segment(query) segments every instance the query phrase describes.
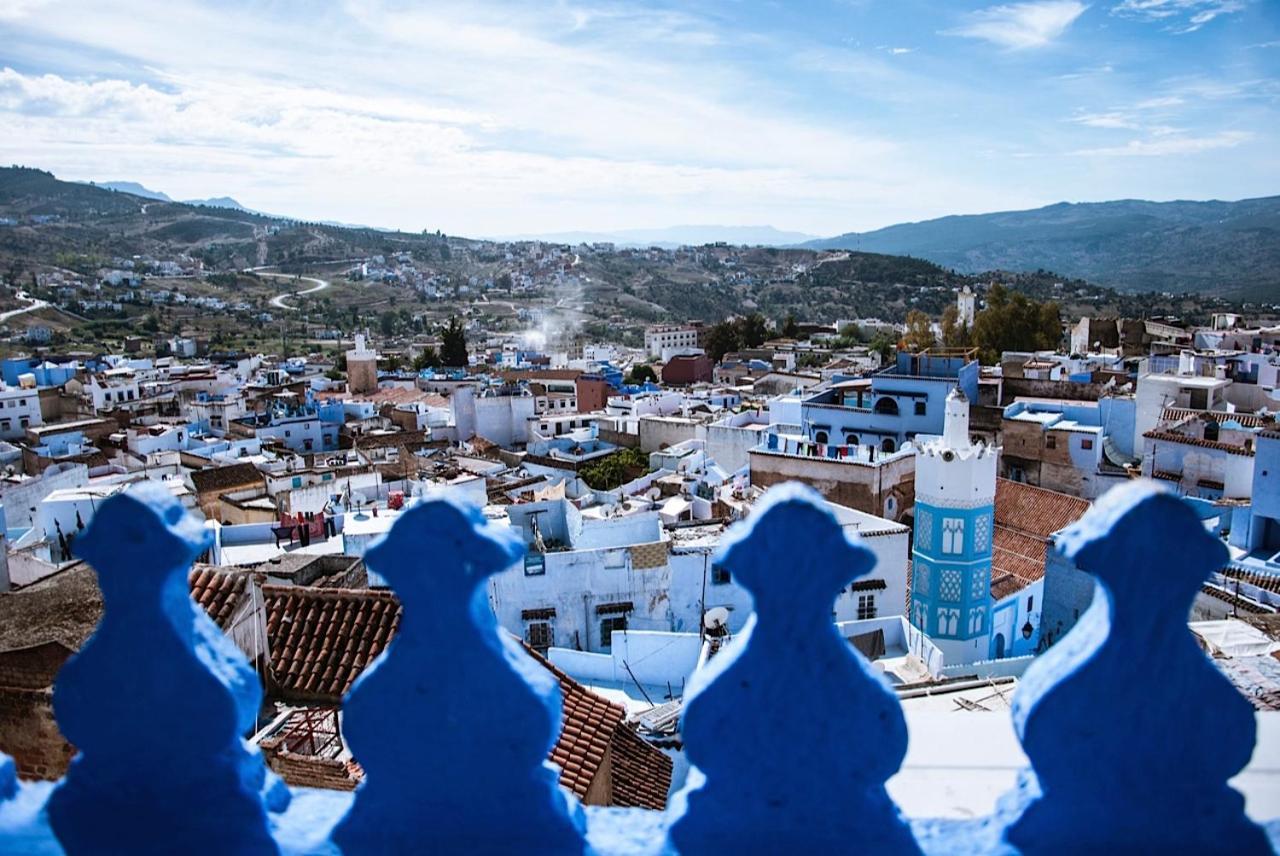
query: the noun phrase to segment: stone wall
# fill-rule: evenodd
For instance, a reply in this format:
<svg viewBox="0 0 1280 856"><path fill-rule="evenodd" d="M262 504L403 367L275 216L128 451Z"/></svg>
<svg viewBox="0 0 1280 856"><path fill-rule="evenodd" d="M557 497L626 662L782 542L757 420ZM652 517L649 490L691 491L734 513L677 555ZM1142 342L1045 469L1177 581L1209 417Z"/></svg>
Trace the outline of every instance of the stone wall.
<svg viewBox="0 0 1280 856"><path fill-rule="evenodd" d="M1100 383L1079 383L1068 381L1037 380L1022 378L1005 378L1003 382L1002 403L1007 405L1019 397L1036 397L1082 401L1098 401L1107 387Z"/></svg>

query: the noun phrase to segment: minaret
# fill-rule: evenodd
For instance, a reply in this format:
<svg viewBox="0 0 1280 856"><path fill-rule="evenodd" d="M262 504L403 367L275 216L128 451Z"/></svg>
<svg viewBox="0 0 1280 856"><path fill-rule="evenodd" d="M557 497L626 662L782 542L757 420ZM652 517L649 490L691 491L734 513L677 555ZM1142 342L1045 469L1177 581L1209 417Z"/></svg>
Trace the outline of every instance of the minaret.
<svg viewBox="0 0 1280 856"><path fill-rule="evenodd" d="M969 436L969 401L958 387L946 399L943 436L925 439L917 445L915 484L915 522L910 620L941 649L946 666L990 659L992 541L998 448L971 443Z"/></svg>
<svg viewBox="0 0 1280 856"><path fill-rule="evenodd" d="M976 296L967 284L957 297L958 322L963 326L972 328L976 315Z"/></svg>

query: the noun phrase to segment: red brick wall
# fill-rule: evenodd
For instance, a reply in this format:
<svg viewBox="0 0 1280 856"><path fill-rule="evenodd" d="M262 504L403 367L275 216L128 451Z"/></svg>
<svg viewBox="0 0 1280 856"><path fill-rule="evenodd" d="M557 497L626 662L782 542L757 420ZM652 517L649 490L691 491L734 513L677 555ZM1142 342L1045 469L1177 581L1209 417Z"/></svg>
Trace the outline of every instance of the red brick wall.
<svg viewBox="0 0 1280 856"><path fill-rule="evenodd" d="M588 413L605 409L608 397L612 388L601 378L594 378L582 376L576 379L575 383L578 408L578 413Z"/></svg>

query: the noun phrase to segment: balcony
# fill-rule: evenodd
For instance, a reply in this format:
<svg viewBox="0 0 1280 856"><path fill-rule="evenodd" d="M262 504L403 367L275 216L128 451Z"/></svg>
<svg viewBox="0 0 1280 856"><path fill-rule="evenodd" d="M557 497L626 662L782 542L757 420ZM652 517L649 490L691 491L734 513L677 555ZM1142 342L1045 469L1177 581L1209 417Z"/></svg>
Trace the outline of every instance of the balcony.
<svg viewBox="0 0 1280 856"><path fill-rule="evenodd" d="M246 741L263 693L245 656L187 596L188 569L210 536L165 490L146 485L106 500L75 548L97 571L106 611L97 632L58 674L53 701L59 728L80 751L58 783L18 782L11 760L0 757L0 853L353 853L502 852L632 854L875 852L915 853L1272 852L1280 839L1280 726L1250 705L1197 648L1185 622L1195 592L1226 559L1225 547L1205 532L1191 507L1147 481L1135 481L1112 490L1060 538L1057 548L1100 581L1094 601L1074 629L1030 666L1010 703L1011 717L989 712L942 727L904 709L882 674L852 649L829 618L836 593L873 569L874 555L841 527L816 494L794 485L777 487L723 540L717 560L754 596L755 610L747 628L696 674L685 697L680 740L693 769L666 811L584 807L556 783L559 771L546 760L561 716L559 683L499 628L486 603L487 579L518 564L525 552L518 533L449 498L428 499L408 508L364 558L388 582L404 610L398 634L343 698L341 732L365 774L354 793L287 787L266 770L259 750Z"/></svg>

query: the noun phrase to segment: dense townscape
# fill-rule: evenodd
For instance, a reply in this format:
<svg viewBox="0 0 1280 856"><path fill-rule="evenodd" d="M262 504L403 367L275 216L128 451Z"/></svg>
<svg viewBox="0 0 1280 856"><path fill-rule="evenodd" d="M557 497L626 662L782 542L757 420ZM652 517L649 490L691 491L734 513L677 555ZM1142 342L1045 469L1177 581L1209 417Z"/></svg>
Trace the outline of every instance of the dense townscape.
<svg viewBox="0 0 1280 856"><path fill-rule="evenodd" d="M0 226L9 331L0 390L0 451L4 546L0 564L0 748L32 779L62 777L74 750L53 723L50 689L62 664L86 643L102 612L102 596L75 546L106 500L143 482L162 486L213 535L189 578L191 595L258 670L267 698L249 738L288 784L353 790L365 774L340 731L342 698L394 637L401 618L397 596L362 558L410 507L440 495L467 501L525 545L519 564L486 584L492 614L561 685L565 718L551 756L563 785L589 804L662 809L685 775L679 722L685 687L743 632L752 597L717 559L722 539L774 485L795 481L817 490L840 525L875 553L875 570L841 590L830 615L842 637L881 670L908 710L1005 710L1026 667L1070 632L1092 601L1094 582L1054 545L1109 488L1145 477L1186 498L1231 557L1196 594L1190 626L1223 673L1260 709L1280 706L1280 564L1279 320L1271 307L1206 297L1123 293L1048 274L963 276L911 258L719 245L639 248L368 234L332 227L347 244L280 257L270 238L300 226L263 219L241 245L204 240L180 252L145 246L104 224L157 203L109 190L68 185L54 201L27 207ZM126 214L54 210L69 198L125 204ZM92 226L104 234L73 252L71 240ZM224 216L183 211L181 223Z"/></svg>

